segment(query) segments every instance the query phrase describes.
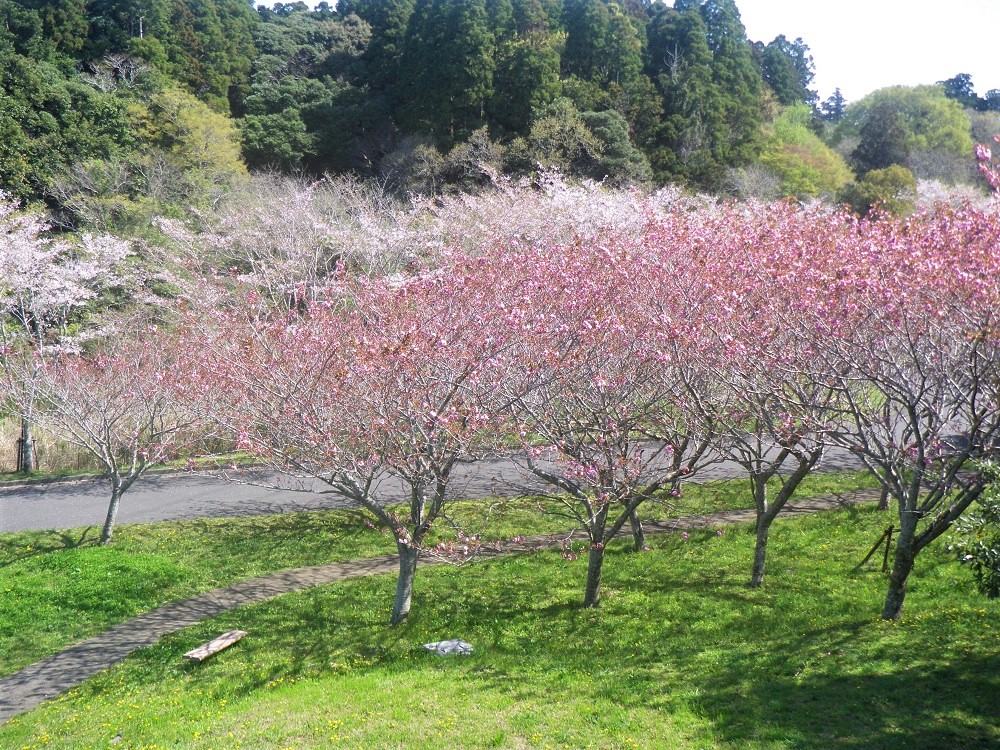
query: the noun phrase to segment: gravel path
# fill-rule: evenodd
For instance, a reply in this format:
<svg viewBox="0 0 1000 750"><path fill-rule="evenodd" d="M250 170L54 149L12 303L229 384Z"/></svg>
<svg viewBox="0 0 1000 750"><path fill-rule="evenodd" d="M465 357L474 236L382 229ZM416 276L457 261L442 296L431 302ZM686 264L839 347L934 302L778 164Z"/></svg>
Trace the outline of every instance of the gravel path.
<svg viewBox="0 0 1000 750"><path fill-rule="evenodd" d="M116 626L107 631L61 651L0 680L0 723L66 691L130 655L135 650L155 644L162 636L185 628L245 604L264 601L285 593L342 580L397 571L396 556L384 556L281 571L210 591L188 599L171 603ZM664 533L708 528L754 520L754 510L746 509L644 523L647 534ZM806 499L786 506L781 513L782 518L877 501L879 490L864 491ZM484 557L557 547L567 536L550 534L529 537L515 543L502 543L486 547L479 555ZM444 563L445 559L429 555L421 565Z"/></svg>

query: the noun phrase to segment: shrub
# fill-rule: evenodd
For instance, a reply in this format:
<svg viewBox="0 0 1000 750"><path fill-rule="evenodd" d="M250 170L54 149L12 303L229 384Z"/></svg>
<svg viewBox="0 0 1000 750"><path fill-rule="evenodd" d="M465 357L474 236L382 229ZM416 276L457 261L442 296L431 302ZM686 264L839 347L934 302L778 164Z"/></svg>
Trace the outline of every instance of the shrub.
<svg viewBox="0 0 1000 750"><path fill-rule="evenodd" d="M991 465L990 469L993 473L993 481L978 501L974 511L957 521L955 525L955 534L948 546L949 551L954 552L962 564L972 568L976 579L978 591L989 598L1000 598L1000 478L997 474L997 467Z"/></svg>

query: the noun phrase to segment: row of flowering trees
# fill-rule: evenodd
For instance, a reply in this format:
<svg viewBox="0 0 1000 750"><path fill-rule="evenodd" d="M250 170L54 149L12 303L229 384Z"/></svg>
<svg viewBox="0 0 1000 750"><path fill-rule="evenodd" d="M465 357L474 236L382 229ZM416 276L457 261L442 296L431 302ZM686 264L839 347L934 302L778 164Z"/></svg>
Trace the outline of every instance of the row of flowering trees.
<svg viewBox="0 0 1000 750"><path fill-rule="evenodd" d="M995 213L969 207L942 207L905 219L861 220L843 212L786 205L699 205L651 205L623 226L595 230L582 240L508 233L475 250L437 253L432 266L403 277L356 276L347 268L275 297L271 283L263 295L248 276L202 284L184 297L172 364L119 344L116 357L88 358L105 374L150 363L139 404L165 394L174 404L151 418L136 407L126 419L139 457L163 455L192 415L279 469L317 478L353 501L394 535L401 562L391 622L407 617L419 555L432 526L456 492L449 488L457 464L509 450L544 482L590 541L584 604L598 604L606 543L627 527L642 546L642 505L672 491L712 461L734 460L746 470L758 519L751 585L762 585L770 525L831 444L848 449L877 474L898 509L900 530L883 616L900 617L908 578L918 553L946 530L984 490L974 460L996 454L1000 438L1000 220ZM69 425L71 409L59 407L62 360L37 367L47 388L43 401ZM401 507L383 489L389 481L403 482L410 499ZM93 377L94 391L126 380Z"/></svg>

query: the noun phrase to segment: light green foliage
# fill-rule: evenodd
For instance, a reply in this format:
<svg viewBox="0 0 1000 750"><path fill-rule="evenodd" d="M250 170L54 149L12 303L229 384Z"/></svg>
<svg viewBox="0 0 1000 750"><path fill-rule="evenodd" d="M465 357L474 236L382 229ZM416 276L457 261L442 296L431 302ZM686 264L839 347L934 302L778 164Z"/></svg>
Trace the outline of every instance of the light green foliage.
<svg viewBox="0 0 1000 750"><path fill-rule="evenodd" d="M877 90L847 108L844 117L833 132L833 142L837 143L846 138L859 137L861 129L873 110L880 105L886 105L899 113L902 127L907 137L907 146L912 150L938 150L954 154L969 155L973 145L969 134L970 124L969 119L959 103L947 97L939 86L897 86Z"/></svg>
<svg viewBox="0 0 1000 750"><path fill-rule="evenodd" d="M542 116L533 125L528 139L535 160L545 167L554 167L569 173L585 170L599 161L603 152L603 145L587 126L579 112L568 99L559 99L547 108Z"/></svg>
<svg viewBox="0 0 1000 750"><path fill-rule="evenodd" d="M237 130L232 120L214 111L192 95L175 88L167 88L151 97L147 108L136 112L136 130L143 141L168 153L179 167L186 170L197 170L212 178L245 174L246 169L242 161Z"/></svg>
<svg viewBox="0 0 1000 750"><path fill-rule="evenodd" d="M897 165L893 165L884 169L872 170L857 182L848 183L838 195L840 201L847 204L859 215L865 216L875 207L894 215L905 215L915 210L916 190L916 178L907 168Z"/></svg>
<svg viewBox="0 0 1000 750"><path fill-rule="evenodd" d="M846 162L819 138L809 126L812 115L812 109L804 104L785 108L772 124L766 137L759 163L780 178L782 191L787 196L812 197L827 193L834 193L851 180L853 176Z"/></svg>

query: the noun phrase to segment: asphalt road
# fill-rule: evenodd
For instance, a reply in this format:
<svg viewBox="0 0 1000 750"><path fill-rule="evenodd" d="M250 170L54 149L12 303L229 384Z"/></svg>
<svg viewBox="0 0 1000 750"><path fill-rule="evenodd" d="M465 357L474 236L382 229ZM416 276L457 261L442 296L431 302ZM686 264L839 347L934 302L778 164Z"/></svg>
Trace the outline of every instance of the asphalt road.
<svg viewBox="0 0 1000 750"><path fill-rule="evenodd" d="M349 507L350 503L317 483L304 483L263 471L244 471L234 474L235 481L205 474L149 474L140 478L123 497L117 523L135 523L168 520L265 514ZM0 490L0 532L71 528L103 524L109 497L107 480L87 479L61 482L40 483ZM448 490L455 498L479 498L491 496L513 496L544 488L538 479L527 474L511 459L494 459L461 466L457 469ZM740 477L746 474L739 466L728 462L718 462L698 473L697 480ZM829 471L860 468L854 457L841 450L833 450L826 456L820 469ZM398 481L387 479L379 489L386 498L402 501L407 497Z"/></svg>

